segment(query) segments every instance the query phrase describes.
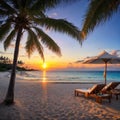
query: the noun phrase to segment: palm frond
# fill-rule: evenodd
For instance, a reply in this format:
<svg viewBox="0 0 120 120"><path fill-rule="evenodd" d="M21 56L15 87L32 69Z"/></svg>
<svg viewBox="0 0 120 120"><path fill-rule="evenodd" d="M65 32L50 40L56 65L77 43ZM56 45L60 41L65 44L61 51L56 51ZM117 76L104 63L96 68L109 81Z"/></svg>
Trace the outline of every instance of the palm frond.
<svg viewBox="0 0 120 120"><path fill-rule="evenodd" d="M61 51L59 47L54 41L51 37L50 37L44 32L39 28L38 27L34 27L34 28L36 31L39 37L41 38L41 42L45 44L47 47L49 49L53 52L60 56L61 56Z"/></svg>
<svg viewBox="0 0 120 120"><path fill-rule="evenodd" d="M46 16L43 11L39 10L40 9L36 10L31 10L30 8L29 13L29 14L33 19L34 17L39 18L45 18Z"/></svg>
<svg viewBox="0 0 120 120"><path fill-rule="evenodd" d="M34 39L34 44L40 55L44 62L44 59L43 48L38 39L37 35L31 30L29 30L29 33L32 34L32 35Z"/></svg>
<svg viewBox="0 0 120 120"><path fill-rule="evenodd" d="M79 41L81 44L82 42L79 32L80 32L76 26L75 26L71 23L63 19L58 19L46 18L42 18L40 19L35 19L36 22L42 26L47 28L48 29L55 30L53 31L58 31L64 33L65 33Z"/></svg>
<svg viewBox="0 0 120 120"><path fill-rule="evenodd" d="M11 14L16 13L15 9L14 8L10 6L11 5L6 2L7 1L1 0L0 3L1 1L0 8L3 9L7 10L8 14Z"/></svg>
<svg viewBox="0 0 120 120"><path fill-rule="evenodd" d="M25 8L25 9L30 7L28 5L28 4L32 4L32 1L34 0L9 0L14 8L18 11L20 12L21 10Z"/></svg>
<svg viewBox="0 0 120 120"><path fill-rule="evenodd" d="M37 38L36 34L30 29L28 29L28 38L26 43L26 47L25 47L29 57L30 57L31 54L37 49L42 59L44 60L43 49Z"/></svg>
<svg viewBox="0 0 120 120"><path fill-rule="evenodd" d="M3 24L4 20L0 20L0 26Z"/></svg>
<svg viewBox="0 0 120 120"><path fill-rule="evenodd" d="M34 9L39 10L37 9L44 11L48 9L53 8L58 5L62 4L66 5L66 4L75 2L76 1L80 1L78 0L36 0L33 5L32 4L31 10L36 10Z"/></svg>
<svg viewBox="0 0 120 120"><path fill-rule="evenodd" d="M96 0L92 0L89 5L89 7L85 15L85 17L83 21L83 26L82 31L84 32L85 36L90 32L94 30L94 28L100 24L104 23L111 18L113 14L117 12L119 8L120 2L119 0L98 0L100 1Z"/></svg>
<svg viewBox="0 0 120 120"><path fill-rule="evenodd" d="M7 12L5 11L0 10L0 21L4 21L5 21L6 17L7 16L8 16ZM2 23L3 23L4 22L2 22Z"/></svg>
<svg viewBox="0 0 120 120"><path fill-rule="evenodd" d="M11 26L10 22L8 22L6 23L1 25L0 28L0 41L3 41L10 30Z"/></svg>
<svg viewBox="0 0 120 120"><path fill-rule="evenodd" d="M12 31L11 32L7 37L4 42L4 49L6 50L9 46L14 37L15 37L16 33L16 29L15 29Z"/></svg>
<svg viewBox="0 0 120 120"><path fill-rule="evenodd" d="M32 5L31 10L39 10L37 9L44 11L48 8L56 6L54 5L57 4L58 0L36 0L34 4Z"/></svg>
<svg viewBox="0 0 120 120"><path fill-rule="evenodd" d="M28 33L28 36L25 48L27 52L29 57L30 57L30 56L33 52L35 49L34 41L32 35Z"/></svg>
<svg viewBox="0 0 120 120"><path fill-rule="evenodd" d="M5 15L9 15L6 13L8 12L2 9L0 9L0 16L3 15L1 16Z"/></svg>
<svg viewBox="0 0 120 120"><path fill-rule="evenodd" d="M20 5L20 0L8 0L11 2L10 5L11 3L13 7L18 10Z"/></svg>
<svg viewBox="0 0 120 120"><path fill-rule="evenodd" d="M34 2L37 0L21 0L17 3L19 3L19 7L24 8L22 9L26 8L24 9L29 8L30 8L31 5L35 3Z"/></svg>

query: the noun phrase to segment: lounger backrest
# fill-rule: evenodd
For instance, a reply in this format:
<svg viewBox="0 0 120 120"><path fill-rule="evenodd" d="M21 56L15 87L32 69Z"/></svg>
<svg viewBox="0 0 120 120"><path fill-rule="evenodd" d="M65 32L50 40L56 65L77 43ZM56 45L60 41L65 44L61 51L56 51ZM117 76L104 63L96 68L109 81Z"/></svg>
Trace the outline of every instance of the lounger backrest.
<svg viewBox="0 0 120 120"><path fill-rule="evenodd" d="M92 94L96 94L100 92L103 88L105 85L106 84L97 84L95 85L91 88L89 93Z"/></svg>
<svg viewBox="0 0 120 120"><path fill-rule="evenodd" d="M120 82L112 82L108 84L102 89L102 93L103 92L109 91L116 88L120 83Z"/></svg>

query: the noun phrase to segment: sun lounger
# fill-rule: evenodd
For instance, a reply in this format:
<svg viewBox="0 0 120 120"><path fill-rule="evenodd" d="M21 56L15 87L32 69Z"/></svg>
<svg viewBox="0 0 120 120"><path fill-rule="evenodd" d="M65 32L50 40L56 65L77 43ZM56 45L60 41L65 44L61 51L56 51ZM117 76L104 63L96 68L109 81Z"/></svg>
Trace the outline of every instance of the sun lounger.
<svg viewBox="0 0 120 120"><path fill-rule="evenodd" d="M102 90L105 85L106 84L98 84L94 85L92 88L86 89L75 89L75 96L78 96L80 94L78 93L83 94L85 95L85 97L91 96L95 94L97 94Z"/></svg>
<svg viewBox="0 0 120 120"><path fill-rule="evenodd" d="M103 93L108 93L112 90L116 88L120 83L120 82L111 82L105 86L101 91Z"/></svg>
<svg viewBox="0 0 120 120"><path fill-rule="evenodd" d="M105 93L110 94L111 94L111 98L113 94L114 95L116 96L116 100L118 100L118 96L120 95L120 89L116 89L117 87L120 83L120 82L112 82L108 84L100 91L104 94L107 94Z"/></svg>
<svg viewBox="0 0 120 120"><path fill-rule="evenodd" d="M85 95L85 97L90 97L88 96L95 98L96 100L96 102L101 103L102 103L103 98L104 99L107 99L109 102L110 104L111 100L111 95L106 93L102 93L101 91L105 86L105 84L98 84L94 85L92 88L86 89L75 89L75 96L78 96L80 92L81 95L81 93Z"/></svg>

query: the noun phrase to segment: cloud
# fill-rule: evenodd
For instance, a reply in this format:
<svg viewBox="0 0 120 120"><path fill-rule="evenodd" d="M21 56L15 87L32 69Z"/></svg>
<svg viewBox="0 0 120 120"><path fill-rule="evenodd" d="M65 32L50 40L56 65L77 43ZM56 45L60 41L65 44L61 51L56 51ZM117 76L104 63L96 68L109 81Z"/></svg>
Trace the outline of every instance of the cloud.
<svg viewBox="0 0 120 120"><path fill-rule="evenodd" d="M0 51L0 54L4 54L5 52Z"/></svg>
<svg viewBox="0 0 120 120"><path fill-rule="evenodd" d="M112 50L110 53L113 55L120 56L120 50Z"/></svg>
<svg viewBox="0 0 120 120"><path fill-rule="evenodd" d="M79 64L79 63L83 63L85 61L91 59L89 58L94 58L96 56L89 57L88 55L87 57L80 60L75 61L74 63Z"/></svg>
<svg viewBox="0 0 120 120"><path fill-rule="evenodd" d="M67 67L73 67L73 63L68 63Z"/></svg>
<svg viewBox="0 0 120 120"><path fill-rule="evenodd" d="M80 63L84 61L82 60L78 60L73 63Z"/></svg>
<svg viewBox="0 0 120 120"><path fill-rule="evenodd" d="M10 44L10 47L13 48L16 46L14 44Z"/></svg>
<svg viewBox="0 0 120 120"><path fill-rule="evenodd" d="M51 57L52 59L56 58L56 56L52 55Z"/></svg>
<svg viewBox="0 0 120 120"><path fill-rule="evenodd" d="M11 53L0 51L0 54L14 54L12 53Z"/></svg>
<svg viewBox="0 0 120 120"><path fill-rule="evenodd" d="M55 12L51 14L50 13L49 17L54 18L58 16L59 15Z"/></svg>
<svg viewBox="0 0 120 120"><path fill-rule="evenodd" d="M51 14L53 15L51 16L57 16L59 15L55 12Z"/></svg>
<svg viewBox="0 0 120 120"><path fill-rule="evenodd" d="M18 55L21 57L26 57L28 55Z"/></svg>

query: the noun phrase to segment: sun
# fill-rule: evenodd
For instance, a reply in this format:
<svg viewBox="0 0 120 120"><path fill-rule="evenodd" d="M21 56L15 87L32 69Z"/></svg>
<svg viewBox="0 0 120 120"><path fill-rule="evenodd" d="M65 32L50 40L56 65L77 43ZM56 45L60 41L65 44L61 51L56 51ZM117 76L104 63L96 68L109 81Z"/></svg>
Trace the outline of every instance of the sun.
<svg viewBox="0 0 120 120"><path fill-rule="evenodd" d="M47 68L47 64L44 62L42 66L44 70L45 69Z"/></svg>

